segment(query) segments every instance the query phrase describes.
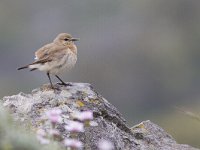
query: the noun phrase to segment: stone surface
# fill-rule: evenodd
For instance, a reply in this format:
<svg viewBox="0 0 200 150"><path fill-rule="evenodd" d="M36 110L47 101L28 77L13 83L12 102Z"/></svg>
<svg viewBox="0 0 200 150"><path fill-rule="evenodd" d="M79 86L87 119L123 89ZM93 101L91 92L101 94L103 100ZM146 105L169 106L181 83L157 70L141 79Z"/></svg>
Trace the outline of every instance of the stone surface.
<svg viewBox="0 0 200 150"><path fill-rule="evenodd" d="M55 127L61 132L63 138L68 137L69 133L64 129L64 124L70 120L72 120L73 113L79 111L89 110L93 111L94 116L94 120L91 122L92 126L86 128L84 132L78 135L79 140L84 143L84 149L91 150L97 149L97 145L99 140L103 139L111 141L113 143L116 150L197 150L197 149L187 145L181 144L177 144L175 140L161 128L155 124L150 121L145 121L131 128L127 125L125 120L117 109L104 98L96 92L90 84L84 83L70 83L73 85L67 87L59 85L55 85L58 89L55 91L50 89L49 85L44 85L40 88L33 90L31 94L18 93L18 95L8 96L3 98L3 105L8 108L9 108L15 120L19 120L22 126L29 127L34 131L41 128L45 129L49 129L51 125L48 121L46 117L45 112L54 108L60 108L62 111L62 123Z"/></svg>

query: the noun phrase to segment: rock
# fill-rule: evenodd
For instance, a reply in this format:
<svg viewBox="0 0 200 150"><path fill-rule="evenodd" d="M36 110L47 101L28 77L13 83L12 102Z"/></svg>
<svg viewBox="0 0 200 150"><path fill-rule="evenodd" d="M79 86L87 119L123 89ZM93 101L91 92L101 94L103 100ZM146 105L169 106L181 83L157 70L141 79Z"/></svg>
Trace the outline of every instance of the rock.
<svg viewBox="0 0 200 150"><path fill-rule="evenodd" d="M73 119L74 112L78 112L86 110L90 110L93 112L94 118L89 127L86 127L84 132L78 134L78 139L84 143L84 149L91 150L97 149L98 142L102 139L112 142L116 150L198 150L190 146L181 144L177 144L175 140L161 128L155 124L150 121L145 121L131 128L127 125L125 120L117 109L104 98L96 92L90 84L84 83L70 83L73 85L67 87L56 84L57 91L52 90L49 85L44 85L40 88L32 91L32 94L28 94L20 93L18 95L8 96L3 98L3 105L8 108L12 114L14 119L19 121L24 127L29 127L34 131L41 128L47 130L51 128L51 124L49 122L46 117L46 112L54 108L58 108L62 110L62 123L56 126L56 127L60 132L63 138L69 137L69 132L64 129L64 125L68 122Z"/></svg>

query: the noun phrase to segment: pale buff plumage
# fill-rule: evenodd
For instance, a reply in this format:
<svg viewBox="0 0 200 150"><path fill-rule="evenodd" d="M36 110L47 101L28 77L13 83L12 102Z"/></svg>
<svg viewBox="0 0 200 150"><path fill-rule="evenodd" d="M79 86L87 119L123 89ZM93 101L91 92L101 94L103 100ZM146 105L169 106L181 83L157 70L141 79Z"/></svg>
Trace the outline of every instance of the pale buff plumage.
<svg viewBox="0 0 200 150"><path fill-rule="evenodd" d="M53 89L53 86L51 82L50 75L51 74L55 75L61 82L63 84L65 84L57 75L63 71L71 69L76 64L77 58L77 48L73 41L78 41L69 34L65 33L62 33L58 35L53 42L46 45L39 49L35 52L35 58L36 60L32 63L23 67L17 69L20 70L26 68L30 68L32 72L34 70L38 70L46 72L49 78L52 87Z"/></svg>

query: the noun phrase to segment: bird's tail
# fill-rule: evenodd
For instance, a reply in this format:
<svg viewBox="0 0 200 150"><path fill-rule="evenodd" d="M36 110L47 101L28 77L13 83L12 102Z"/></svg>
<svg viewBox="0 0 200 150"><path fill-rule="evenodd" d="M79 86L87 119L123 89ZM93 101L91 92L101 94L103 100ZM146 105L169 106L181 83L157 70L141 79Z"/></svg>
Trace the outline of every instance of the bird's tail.
<svg viewBox="0 0 200 150"><path fill-rule="evenodd" d="M32 64L30 64L19 68L16 69L18 70L22 70L23 69L30 68L30 71L33 71L39 69L37 68L32 68L28 67Z"/></svg>
<svg viewBox="0 0 200 150"><path fill-rule="evenodd" d="M52 60L53 59L49 59L47 56L47 58L41 59L34 62L25 66L18 68L16 69L18 70L27 69L25 68L30 68L31 70L29 71L33 71L38 69L37 65L39 64L43 64ZM35 65L36 65L36 66L35 67Z"/></svg>
<svg viewBox="0 0 200 150"><path fill-rule="evenodd" d="M24 66L16 69L19 70L25 69L29 67L29 65L25 65L27 66Z"/></svg>

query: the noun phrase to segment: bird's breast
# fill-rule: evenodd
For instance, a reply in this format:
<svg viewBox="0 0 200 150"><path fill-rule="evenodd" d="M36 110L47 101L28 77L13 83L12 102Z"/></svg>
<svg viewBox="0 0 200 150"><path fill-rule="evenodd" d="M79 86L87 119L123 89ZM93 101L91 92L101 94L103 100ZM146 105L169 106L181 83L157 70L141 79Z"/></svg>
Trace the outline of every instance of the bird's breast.
<svg viewBox="0 0 200 150"><path fill-rule="evenodd" d="M69 52L71 53L68 53L64 56L63 61L62 60L64 66L62 67L66 68L64 67L71 69L73 66L74 68L74 66L76 63L77 59L77 55L73 53Z"/></svg>
<svg viewBox="0 0 200 150"><path fill-rule="evenodd" d="M56 60L53 62L54 64L51 70L50 69L50 73L55 74L61 73L66 70L68 70L72 68L73 68L76 63L77 59L77 55L71 52L67 52L67 53L63 55L60 59Z"/></svg>

